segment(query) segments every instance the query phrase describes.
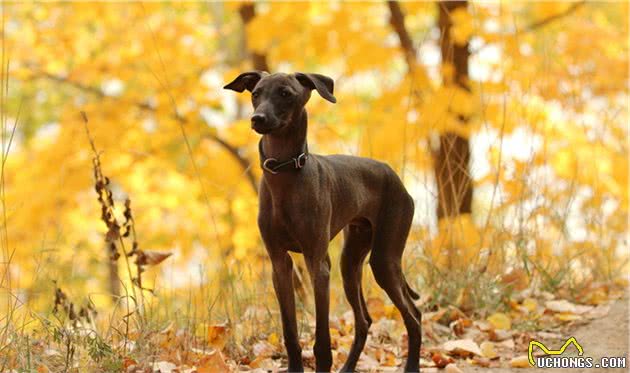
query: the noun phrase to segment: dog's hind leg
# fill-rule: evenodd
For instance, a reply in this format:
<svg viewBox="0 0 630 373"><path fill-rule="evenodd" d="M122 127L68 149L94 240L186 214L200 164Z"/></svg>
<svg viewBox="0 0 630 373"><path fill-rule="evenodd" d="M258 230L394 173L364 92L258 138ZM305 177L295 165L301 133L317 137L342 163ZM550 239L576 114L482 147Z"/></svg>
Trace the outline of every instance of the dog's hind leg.
<svg viewBox="0 0 630 373"><path fill-rule="evenodd" d="M392 203L384 207L374 228L373 246L370 258L370 265L377 283L382 287L400 312L405 324L408 335L408 356L404 372L419 372L419 357L421 341L421 315L414 304L402 271L401 261L403 252L413 217L413 202L410 197L405 196L396 203Z"/></svg>
<svg viewBox="0 0 630 373"><path fill-rule="evenodd" d="M366 341L369 327L372 322L367 309L361 285L363 264L364 260L370 249L372 234L372 229L366 221L365 224L355 225L350 225L344 229L344 245L341 256L341 270L346 297L353 311L355 324L355 337L346 362L339 372L353 372Z"/></svg>

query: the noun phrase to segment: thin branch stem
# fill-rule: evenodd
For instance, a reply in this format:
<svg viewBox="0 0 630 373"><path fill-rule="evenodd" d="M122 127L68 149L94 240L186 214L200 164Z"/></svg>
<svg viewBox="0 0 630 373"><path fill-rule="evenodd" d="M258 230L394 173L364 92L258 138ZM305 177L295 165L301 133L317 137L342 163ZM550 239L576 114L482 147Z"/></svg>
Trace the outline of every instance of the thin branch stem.
<svg viewBox="0 0 630 373"><path fill-rule="evenodd" d="M586 4L586 1L581 1L573 4L564 11L550 16L546 18L536 21L525 27L523 31L528 32L534 31L547 25L555 21L570 15L580 8L582 6Z"/></svg>

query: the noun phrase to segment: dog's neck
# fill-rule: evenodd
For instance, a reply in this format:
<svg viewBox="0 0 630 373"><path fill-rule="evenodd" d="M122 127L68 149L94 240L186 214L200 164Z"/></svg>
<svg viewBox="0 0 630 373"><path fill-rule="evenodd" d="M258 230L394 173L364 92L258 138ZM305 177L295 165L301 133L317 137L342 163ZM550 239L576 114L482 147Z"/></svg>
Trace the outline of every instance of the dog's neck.
<svg viewBox="0 0 630 373"><path fill-rule="evenodd" d="M299 114L295 115L293 122L288 124L285 130L278 133L262 135L262 144L264 155L268 158L274 158L281 161L293 158L302 153L306 147L307 121L307 111L303 108Z"/></svg>

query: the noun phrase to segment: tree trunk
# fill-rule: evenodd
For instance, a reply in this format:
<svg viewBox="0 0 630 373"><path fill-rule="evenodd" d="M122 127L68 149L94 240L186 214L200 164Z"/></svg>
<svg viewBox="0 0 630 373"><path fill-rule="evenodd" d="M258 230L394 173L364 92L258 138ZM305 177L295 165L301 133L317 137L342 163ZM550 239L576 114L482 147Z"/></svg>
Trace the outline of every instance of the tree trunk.
<svg viewBox="0 0 630 373"><path fill-rule="evenodd" d="M254 19L255 15L255 3L247 3L242 5L239 9L239 11L244 28L246 28L248 23ZM267 61L266 55L253 51L251 51L250 55L254 69L261 71L269 71L269 67ZM246 36L243 37L243 43L246 44ZM243 35L246 35L245 31Z"/></svg>
<svg viewBox="0 0 630 373"><path fill-rule="evenodd" d="M440 136L440 149L434 153L434 170L437 183L438 195L437 215L438 220L447 217L454 217L458 215L471 212L472 196L473 192L472 182L468 168L470 157L470 147L468 139L462 137L456 134L448 132ZM443 76L443 85L454 84L463 89L470 91L468 80L469 46L468 42L462 45L455 43L452 37L452 29L453 25L450 14L460 8L467 8L467 1L438 2L439 14L438 24L441 34L441 46L442 64L450 64L453 69L443 69L448 75ZM459 115L459 120L465 124L469 119Z"/></svg>

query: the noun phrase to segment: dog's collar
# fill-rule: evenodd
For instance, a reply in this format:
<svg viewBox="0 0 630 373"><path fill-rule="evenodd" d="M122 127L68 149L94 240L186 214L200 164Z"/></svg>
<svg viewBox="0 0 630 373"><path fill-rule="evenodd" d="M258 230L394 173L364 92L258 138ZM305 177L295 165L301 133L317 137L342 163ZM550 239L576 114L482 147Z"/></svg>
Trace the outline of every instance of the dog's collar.
<svg viewBox="0 0 630 373"><path fill-rule="evenodd" d="M263 150L262 139L260 139L258 147L259 147L260 163L262 169L273 174L277 174L278 172L291 170L292 169L298 170L304 167L308 158L308 149L306 143L304 143L301 153L294 157L288 160L284 161L278 160L275 158L267 158L265 155Z"/></svg>

